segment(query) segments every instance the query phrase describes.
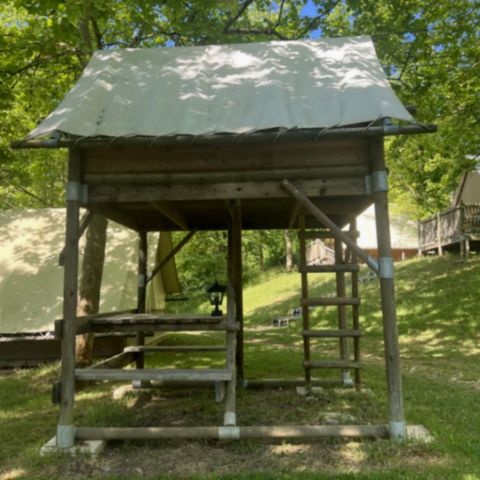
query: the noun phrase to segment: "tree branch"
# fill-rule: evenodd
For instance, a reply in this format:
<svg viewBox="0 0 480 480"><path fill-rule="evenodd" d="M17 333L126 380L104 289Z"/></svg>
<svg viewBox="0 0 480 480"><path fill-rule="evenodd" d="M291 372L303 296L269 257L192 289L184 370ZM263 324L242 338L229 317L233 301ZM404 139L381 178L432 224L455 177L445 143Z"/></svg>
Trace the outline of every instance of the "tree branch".
<svg viewBox="0 0 480 480"><path fill-rule="evenodd" d="M223 30L223 34L231 33L229 30L232 25L242 16L245 11L253 2L253 0L245 0L241 6L240 7L235 16L230 17L230 18L227 22Z"/></svg>

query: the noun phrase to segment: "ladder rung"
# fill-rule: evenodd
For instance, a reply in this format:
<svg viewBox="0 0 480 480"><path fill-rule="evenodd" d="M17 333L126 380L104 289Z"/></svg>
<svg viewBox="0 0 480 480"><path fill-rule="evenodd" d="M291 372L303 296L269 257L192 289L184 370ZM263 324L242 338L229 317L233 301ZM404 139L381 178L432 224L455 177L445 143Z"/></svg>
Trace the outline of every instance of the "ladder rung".
<svg viewBox="0 0 480 480"><path fill-rule="evenodd" d="M346 330L307 330L303 331L303 336L306 337L329 338L352 337L361 337L361 330L350 330L344 329Z"/></svg>
<svg viewBox="0 0 480 480"><path fill-rule="evenodd" d="M148 353L169 352L179 352L183 353L188 352L217 352L226 351L226 348L223 346L210 346L181 345L177 346L129 346L124 349L125 352L135 353L140 352Z"/></svg>
<svg viewBox="0 0 480 480"><path fill-rule="evenodd" d="M308 369L320 368L331 369L360 369L361 367L360 362L351 361L347 360L325 360L321 361L304 361L304 367Z"/></svg>
<svg viewBox="0 0 480 480"><path fill-rule="evenodd" d="M229 369L99 369L90 368L86 369L75 369L75 377L80 380L93 380L128 381L160 381L164 380L177 381L197 381L201 382L208 381L231 381L233 372Z"/></svg>
<svg viewBox="0 0 480 480"><path fill-rule="evenodd" d="M358 272L360 268L358 264L330 264L326 265L312 265L298 268L301 273L317 273L340 272Z"/></svg>
<svg viewBox="0 0 480 480"><path fill-rule="evenodd" d="M355 297L318 297L316 298L303 298L301 301L302 306L306 307L313 306L328 306L351 305L360 305L360 299Z"/></svg>

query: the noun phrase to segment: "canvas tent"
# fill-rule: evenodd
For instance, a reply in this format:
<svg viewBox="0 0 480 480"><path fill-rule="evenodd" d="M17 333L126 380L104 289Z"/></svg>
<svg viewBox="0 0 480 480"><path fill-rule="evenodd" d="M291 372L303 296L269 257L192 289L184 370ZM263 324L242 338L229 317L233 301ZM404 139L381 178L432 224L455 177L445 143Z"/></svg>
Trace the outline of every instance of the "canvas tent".
<svg viewBox="0 0 480 480"><path fill-rule="evenodd" d="M389 436L399 439L405 435L387 198L388 180L384 161L383 136L431 132L434 128L417 124L389 87L369 37L140 50L120 50L95 53L79 81L56 110L25 139L14 145L20 148L69 148L69 182L67 186L67 245L65 269L66 292L76 292L77 237L80 205L118 221L139 233L138 299L145 294L146 232L162 230L188 230L185 241L197 230L223 229L228 231L228 313L223 317L146 315L140 308L136 314L88 319L81 327L81 331L138 330L137 369L75 369L71 356L77 327L75 295L64 296L63 345L60 416L57 428L57 447L70 448L75 440L101 438L215 438L327 436ZM358 272L357 258L364 259L380 278L389 404L389 425L282 427L236 426L236 384L244 384L242 257L241 231L245 229L296 228L299 232L301 255L304 374L303 384L310 388L313 373L333 368L340 371L342 386L350 378L347 371L354 371L356 387L360 388L358 289L352 288L352 297L346 297L345 276L350 275L355 286ZM74 379L215 383L226 408L222 427L88 428L74 426ZM146 330L226 331L226 356L224 368L175 370L144 367L143 357L150 350L142 344L141 333ZM336 272L337 298L313 298L308 295L308 274L327 270L306 268L305 239L314 236L334 236L336 265L327 267ZM374 202L376 206L379 258L378 263L355 244L354 236L340 230L348 223L354 231L356 215ZM340 359L323 363L310 358L310 337L339 339ZM338 310L339 325L327 334L310 323L309 309L322 304ZM342 242L349 246L351 265L342 254ZM354 359L348 357L347 340L353 340ZM352 327L347 327L347 307L351 315Z"/></svg>
<svg viewBox="0 0 480 480"><path fill-rule="evenodd" d="M63 269L59 266L58 257L64 245L65 221L65 208L51 209L5 210L0 212L0 334L22 332L52 331L54 320L62 317L63 288ZM106 258L102 282L100 312L133 309L136 305L136 261L137 239L134 233L123 227L110 222L107 234ZM177 290L176 277L169 281L170 276L157 275L156 284L150 295L153 299L148 303L151 309L163 309L165 297L164 279L167 278L167 289ZM168 235L164 235L166 246L163 251L168 251ZM152 236L151 240L154 244L156 239Z"/></svg>

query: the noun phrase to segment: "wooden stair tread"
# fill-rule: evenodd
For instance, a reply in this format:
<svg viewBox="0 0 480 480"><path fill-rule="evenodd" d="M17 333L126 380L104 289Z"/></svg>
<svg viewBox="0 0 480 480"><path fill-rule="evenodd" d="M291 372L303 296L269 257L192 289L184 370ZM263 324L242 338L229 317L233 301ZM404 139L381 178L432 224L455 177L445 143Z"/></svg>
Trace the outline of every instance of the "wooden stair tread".
<svg viewBox="0 0 480 480"><path fill-rule="evenodd" d="M360 305L360 298L354 297L317 297L315 298L305 298L301 299L302 306L326 306L349 305Z"/></svg>
<svg viewBox="0 0 480 480"><path fill-rule="evenodd" d="M225 346L188 346L182 345L180 346L131 346L124 348L124 352L129 352L133 353L142 352L146 353L169 352L212 352L216 351L221 352L227 351Z"/></svg>
<svg viewBox="0 0 480 480"><path fill-rule="evenodd" d="M303 336L306 337L331 338L350 337L361 337L361 330L347 329L342 330L336 329L331 330L307 330L303 331Z"/></svg>
<svg viewBox="0 0 480 480"><path fill-rule="evenodd" d="M90 319L91 325L97 325L110 324L114 325L133 324L141 323L146 324L172 324L176 325L199 324L217 324L225 321L227 316L222 316L214 317L210 315L184 315L162 314L123 314L121 315L114 315L106 317L96 318L94 317Z"/></svg>
<svg viewBox="0 0 480 480"><path fill-rule="evenodd" d="M159 381L163 380L182 381L197 381L201 382L210 381L214 382L221 381L231 381L233 372L229 369L97 369L90 368L86 369L75 369L75 377L80 380L100 380L123 381Z"/></svg>
<svg viewBox="0 0 480 480"><path fill-rule="evenodd" d="M332 368L347 369L351 368L360 370L361 366L360 362L358 362L347 360L322 360L320 361L304 361L304 367L309 369L320 368L325 368L327 369Z"/></svg>
<svg viewBox="0 0 480 480"><path fill-rule="evenodd" d="M344 272L348 273L355 272L359 272L360 268L358 264L327 264L325 265L308 265L304 267L300 267L299 270L300 273L315 273Z"/></svg>
<svg viewBox="0 0 480 480"><path fill-rule="evenodd" d="M146 332L165 331L175 332L214 331L238 331L240 326L238 322L204 323L172 323L154 322L150 321L146 322L141 321L121 323L111 323L102 321L101 323L91 323L89 331L98 332L123 331L142 331Z"/></svg>

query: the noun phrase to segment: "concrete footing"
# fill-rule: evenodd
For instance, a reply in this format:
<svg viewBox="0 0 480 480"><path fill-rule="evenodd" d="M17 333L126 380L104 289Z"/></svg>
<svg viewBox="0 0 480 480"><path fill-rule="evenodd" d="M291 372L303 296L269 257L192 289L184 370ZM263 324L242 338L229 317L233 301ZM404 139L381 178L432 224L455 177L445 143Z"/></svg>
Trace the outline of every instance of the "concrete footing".
<svg viewBox="0 0 480 480"><path fill-rule="evenodd" d="M43 456L56 453L65 453L74 456L77 454L88 455L92 455L94 456L100 454L104 450L106 443L104 440L91 440L77 441L73 447L63 449L57 447L56 437L53 437L45 444L40 448L40 455Z"/></svg>
<svg viewBox="0 0 480 480"><path fill-rule="evenodd" d="M407 440L416 441L423 443L431 443L434 439L430 432L422 425L406 425L406 436Z"/></svg>

